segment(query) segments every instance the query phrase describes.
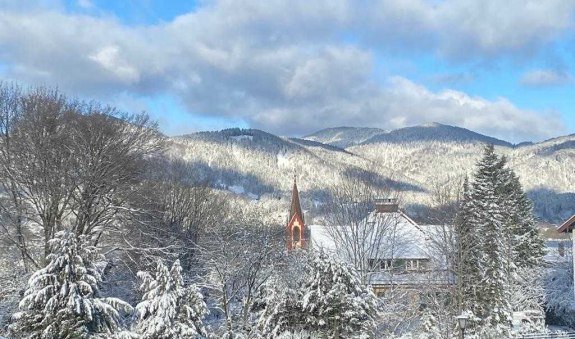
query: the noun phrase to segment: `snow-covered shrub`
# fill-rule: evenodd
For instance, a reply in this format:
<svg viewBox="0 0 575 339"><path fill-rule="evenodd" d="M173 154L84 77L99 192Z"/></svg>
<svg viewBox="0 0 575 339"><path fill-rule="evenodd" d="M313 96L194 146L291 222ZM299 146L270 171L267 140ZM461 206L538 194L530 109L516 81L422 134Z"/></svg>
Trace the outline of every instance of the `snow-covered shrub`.
<svg viewBox="0 0 575 339"><path fill-rule="evenodd" d="M306 266L305 278L303 284L294 290L277 291L272 288L267 301L267 307L260 320L261 327L265 336L271 338L275 338L285 333L306 333L334 338L368 338L373 334L376 312L376 300L372 291L367 287L362 285L356 272L349 266L331 259L324 254L320 253L312 256Z"/></svg>
<svg viewBox="0 0 575 339"><path fill-rule="evenodd" d="M28 287L19 305L21 311L13 315L14 322L10 327L11 332L18 337L35 338L83 338L97 333L110 335L118 331L120 320L119 309L131 310L130 306L121 300L113 298L100 298L98 294L98 286L101 281L101 275L94 263L101 258L96 248L88 243L87 238L83 236L78 237L71 232L57 232L55 239L50 240L51 252L47 257L48 264L43 268L35 272L28 281Z"/></svg>
<svg viewBox="0 0 575 339"><path fill-rule="evenodd" d="M552 267L548 269L545 279L545 307L548 318L553 319L556 325L564 325L571 326L575 325L575 299L573 285L573 266L571 260L571 256L567 256L565 260L552 263Z"/></svg>
<svg viewBox="0 0 575 339"><path fill-rule="evenodd" d="M170 269L159 260L154 277L149 272L139 272L138 275L143 281L141 288L144 292L143 299L136 307L138 321L135 331L143 338L156 338L160 339L181 338L195 338L207 335L203 320L208 311L202 295L195 285L185 286L181 274L182 269L177 259Z"/></svg>
<svg viewBox="0 0 575 339"><path fill-rule="evenodd" d="M431 312L428 311L423 314L422 321L419 333L416 338L419 339L433 339L442 338L443 336L437 325L437 320Z"/></svg>

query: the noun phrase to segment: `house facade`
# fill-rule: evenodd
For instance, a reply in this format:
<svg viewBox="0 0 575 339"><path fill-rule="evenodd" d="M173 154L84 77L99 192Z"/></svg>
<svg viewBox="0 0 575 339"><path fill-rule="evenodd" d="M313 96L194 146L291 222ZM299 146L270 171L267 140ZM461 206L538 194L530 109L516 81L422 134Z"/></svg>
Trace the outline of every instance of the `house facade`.
<svg viewBox="0 0 575 339"><path fill-rule="evenodd" d="M375 294L384 294L387 290L395 288L420 290L423 285L443 288L453 284L453 280L445 269L445 260L438 249L436 235L446 228L435 225L419 225L401 210L395 198L376 199L373 210L362 219L349 225L305 225L299 199L296 182L294 182L289 220L286 227L287 249L306 248L313 251L323 251L353 265L359 269L365 283L373 286Z"/></svg>

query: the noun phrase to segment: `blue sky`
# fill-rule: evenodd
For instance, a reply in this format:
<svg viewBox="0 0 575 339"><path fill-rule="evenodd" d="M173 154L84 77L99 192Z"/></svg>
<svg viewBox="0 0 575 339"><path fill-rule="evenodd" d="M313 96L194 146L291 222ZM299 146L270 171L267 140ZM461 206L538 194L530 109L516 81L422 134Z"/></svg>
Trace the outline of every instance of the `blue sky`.
<svg viewBox="0 0 575 339"><path fill-rule="evenodd" d="M259 128L282 135L303 135L322 128L340 126L374 126L390 129L431 122L456 125L511 141L538 140L575 132L575 40L575 0L513 0L505 2L494 0L409 0L348 0L288 1L226 0L180 1L139 0L51 0L15 2L0 0L0 76L29 86L38 84L56 86L73 96L100 100L133 111L146 110L158 122L163 132L172 135L237 126Z"/></svg>

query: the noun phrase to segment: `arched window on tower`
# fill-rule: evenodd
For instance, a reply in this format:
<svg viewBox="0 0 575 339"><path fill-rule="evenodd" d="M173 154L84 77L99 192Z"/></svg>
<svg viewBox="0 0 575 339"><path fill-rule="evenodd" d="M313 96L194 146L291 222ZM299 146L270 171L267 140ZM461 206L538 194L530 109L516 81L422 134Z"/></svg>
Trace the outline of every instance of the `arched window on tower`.
<svg viewBox="0 0 575 339"><path fill-rule="evenodd" d="M292 237L294 246L299 246L301 237L300 234L300 229L298 226L294 226L292 229Z"/></svg>

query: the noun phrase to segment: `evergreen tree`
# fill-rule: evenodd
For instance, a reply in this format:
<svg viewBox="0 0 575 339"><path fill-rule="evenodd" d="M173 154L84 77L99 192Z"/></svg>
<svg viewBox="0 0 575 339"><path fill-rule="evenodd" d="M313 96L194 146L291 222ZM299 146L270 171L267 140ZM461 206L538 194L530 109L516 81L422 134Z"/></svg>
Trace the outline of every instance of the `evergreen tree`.
<svg viewBox="0 0 575 339"><path fill-rule="evenodd" d="M544 253L544 244L539 235L532 213L532 205L522 189L518 178L513 171L506 167L507 159L496 155L493 146L487 146L483 157L478 164L471 187L466 183L464 196L456 221L455 233L457 238L458 264L457 268L458 290L461 295L461 309L469 309L486 321L485 326L498 329L498 334L509 325L511 307L509 302L511 289L511 285L517 285L518 279L523 279L518 274L532 268L536 267Z"/></svg>
<svg viewBox="0 0 575 339"><path fill-rule="evenodd" d="M293 289L288 286L285 286L275 279L271 279L263 288L263 298L262 302L264 309L258 322L258 326L262 334L267 338L277 338L287 333L291 334L300 333L304 330L304 317L302 311L300 296L297 290Z"/></svg>
<svg viewBox="0 0 575 339"><path fill-rule="evenodd" d="M477 286L480 281L482 276L481 269L481 242L482 238L478 231L477 227L473 224L474 218L474 207L471 192L471 187L468 178L465 178L462 200L460 203L459 211L456 217L454 225L454 229L456 241L456 248L455 267L457 294L456 298L458 305L458 309L459 313L465 310L472 310L477 303Z"/></svg>
<svg viewBox="0 0 575 339"><path fill-rule="evenodd" d="M326 255L322 253L313 257L309 266L309 276L302 289L302 307L306 317L306 324L310 332L326 333L331 338L348 337L356 333L366 334L371 333L373 326L373 318L375 314L375 298L372 291L362 285L357 275L349 266L331 259Z"/></svg>
<svg viewBox="0 0 575 339"><path fill-rule="evenodd" d="M263 326L265 334L271 338L275 338L283 332L302 333L321 335L331 338L366 338L372 335L374 326L374 317L376 313L376 299L370 289L362 285L357 275L349 266L335 261L321 253L312 257L309 261L306 268L306 277L303 284L297 290L277 293L268 300L267 307L260 322Z"/></svg>
<svg viewBox="0 0 575 339"><path fill-rule="evenodd" d="M507 183L507 198L510 203L508 205L508 224L512 245L512 260L516 268L533 268L538 266L541 262L542 257L545 255L545 244L539 233L536 223L533 216L533 208L532 203L526 195L516 174L511 170L507 168L506 175L508 176Z"/></svg>
<svg viewBox="0 0 575 339"><path fill-rule="evenodd" d="M14 322L11 326L11 330L17 337L54 339L75 338L84 338L98 334L105 334L110 335L116 332L119 326L119 308L131 310L130 306L117 298L98 298L98 286L101 281L101 275L93 262L101 258L95 247L88 244L87 239L83 236L76 237L72 232L58 232L55 238L50 241L51 252L47 257L48 265L34 273L29 280L28 287L19 306L22 311L13 316Z"/></svg>
<svg viewBox="0 0 575 339"><path fill-rule="evenodd" d="M500 324L508 324L510 320L509 289L509 284L506 266L506 251L504 209L504 201L498 193L502 184L502 169L503 163L499 157L495 154L493 146L487 146L483 158L479 163L472 187L472 194L473 214L472 225L478 228L482 236L481 247L482 275L477 293L477 304L473 312L486 320L493 326Z"/></svg>
<svg viewBox="0 0 575 339"><path fill-rule="evenodd" d="M177 259L169 270L162 262L158 260L155 277L147 272L139 272L138 276L143 280L141 287L144 293L142 301L136 307L138 318L138 323L135 331L143 338L156 338L160 339L179 338L196 338L207 335L202 320L208 312L201 293L195 285L185 286L181 274L182 269Z"/></svg>

